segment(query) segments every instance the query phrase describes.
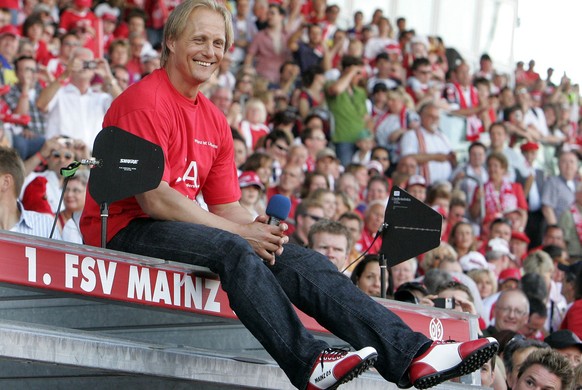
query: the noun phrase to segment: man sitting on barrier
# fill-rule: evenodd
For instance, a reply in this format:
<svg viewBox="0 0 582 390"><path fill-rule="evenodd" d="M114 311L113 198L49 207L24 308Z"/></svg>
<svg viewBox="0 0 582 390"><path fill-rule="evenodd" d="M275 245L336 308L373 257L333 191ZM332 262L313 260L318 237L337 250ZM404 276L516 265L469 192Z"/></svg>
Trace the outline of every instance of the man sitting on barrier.
<svg viewBox="0 0 582 390"><path fill-rule="evenodd" d="M108 248L208 267L219 276L232 308L240 320L261 343L298 388L334 388L356 376L374 363L379 373L385 378L403 387L413 384L418 388L426 388L477 369L496 352L498 345L494 339L483 339L459 343L434 342L419 333L414 332L393 313L364 294L324 256L296 245L287 245L286 224L268 225L266 216L260 216L253 221L248 212L239 205L240 192L235 167L231 131L222 113L199 92L200 86L213 74L232 42L231 16L224 6L211 0L187 0L176 7L166 23L163 42L162 67L129 88L113 102L104 120L104 126L114 125L159 145L165 153L165 170L159 188L110 204ZM313 317L322 325L357 349L354 353L330 348L326 342L315 338L303 327L292 304ZM81 224L86 243L98 246L100 241L100 216L99 207L89 194ZM194 200L201 192L209 210L204 210Z"/></svg>

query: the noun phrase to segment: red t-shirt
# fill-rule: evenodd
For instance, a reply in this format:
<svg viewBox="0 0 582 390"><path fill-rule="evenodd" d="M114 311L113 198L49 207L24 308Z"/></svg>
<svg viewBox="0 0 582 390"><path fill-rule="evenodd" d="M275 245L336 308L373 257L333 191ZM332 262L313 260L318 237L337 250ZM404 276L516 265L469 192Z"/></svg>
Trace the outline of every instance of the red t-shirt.
<svg viewBox="0 0 582 390"><path fill-rule="evenodd" d="M170 82L165 69L158 69L138 83L134 84L114 100L104 119L104 127L115 126L141 137L160 146L164 152L165 167L162 179L174 189L193 201L201 191L204 196L204 201L209 205L224 204L239 201L240 191L234 159L234 151L231 131L225 117L206 97L199 93L194 102L179 93ZM141 210L135 196L110 204L107 237L108 241L120 230L129 224L131 220L148 216ZM100 246L100 208L87 191L86 203L81 221L81 230L86 244Z"/></svg>

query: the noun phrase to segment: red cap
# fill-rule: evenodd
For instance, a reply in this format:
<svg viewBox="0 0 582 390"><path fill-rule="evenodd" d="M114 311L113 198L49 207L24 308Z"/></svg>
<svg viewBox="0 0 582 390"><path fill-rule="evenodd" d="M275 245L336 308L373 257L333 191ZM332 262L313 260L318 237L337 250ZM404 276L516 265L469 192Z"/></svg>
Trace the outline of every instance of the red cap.
<svg viewBox="0 0 582 390"><path fill-rule="evenodd" d="M86 8L91 7L92 3L92 0L74 0L75 7L76 6L80 8Z"/></svg>
<svg viewBox="0 0 582 390"><path fill-rule="evenodd" d="M502 271L499 276L498 279L499 284L502 284L509 280L513 280L520 281L522 276L521 277L521 273L520 269L516 268L509 268Z"/></svg>
<svg viewBox="0 0 582 390"><path fill-rule="evenodd" d="M264 186L256 172L252 171L244 171L239 177L239 184L240 188L245 188L251 186L256 186L260 188L262 190L264 190Z"/></svg>
<svg viewBox="0 0 582 390"><path fill-rule="evenodd" d="M117 16L111 13L103 13L103 16L102 14L101 18L103 21L117 22Z"/></svg>
<svg viewBox="0 0 582 390"><path fill-rule="evenodd" d="M525 242L525 243L530 244L531 241L530 240L525 233L517 231L512 231L511 235L511 239L516 239Z"/></svg>
<svg viewBox="0 0 582 390"><path fill-rule="evenodd" d="M16 37L22 36L21 35L19 30L16 26L9 24L10 25L6 25L1 28L0 29L0 36L8 35L12 35Z"/></svg>
<svg viewBox="0 0 582 390"><path fill-rule="evenodd" d="M535 151L539 149L539 145L537 143L533 142L529 141L531 142L527 142L521 145L520 148L522 152L529 151Z"/></svg>

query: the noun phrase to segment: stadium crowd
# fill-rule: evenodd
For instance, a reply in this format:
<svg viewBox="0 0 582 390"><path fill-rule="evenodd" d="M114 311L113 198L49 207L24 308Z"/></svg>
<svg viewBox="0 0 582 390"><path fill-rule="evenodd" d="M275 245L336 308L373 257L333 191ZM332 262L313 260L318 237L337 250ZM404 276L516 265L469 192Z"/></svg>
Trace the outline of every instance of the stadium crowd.
<svg viewBox="0 0 582 390"><path fill-rule="evenodd" d="M278 193L291 198L289 241L321 252L370 296L380 296L379 239L373 239L382 223L391 188L396 184L443 215L442 243L438 248L391 268L387 294L394 299L433 306L436 298L454 298L452 308L478 315L482 334L498 338L502 346L500 356L482 369L483 383L496 389L522 388L527 368L539 363L550 372L539 380L558 376L563 389L582 387L582 281L582 181L579 164L581 150L579 89L565 76L556 81L550 68L544 78L537 73L534 61L518 63L512 75L496 71L494 60L484 53L475 69L439 37L419 36L403 17L393 21L378 8L369 22L357 11L349 30L338 28L339 7L322 0L297 1L240 0L228 4L233 14L234 46L226 53L217 74L202 88L231 124L242 196L239 202L254 216L263 215L269 198ZM59 216L54 238L83 243L78 226L84 203L89 172L81 171L67 184L61 209L58 204L64 182L59 169L91 156L91 148L110 103L127 88L160 66L161 37L165 20L178 0L114 0L108 1L0 0L0 126L1 229L49 237L52 217ZM450 139L447 117L463 123L463 139ZM569 359L563 366L560 357L533 354L533 362L524 363L531 352L550 347Z"/></svg>

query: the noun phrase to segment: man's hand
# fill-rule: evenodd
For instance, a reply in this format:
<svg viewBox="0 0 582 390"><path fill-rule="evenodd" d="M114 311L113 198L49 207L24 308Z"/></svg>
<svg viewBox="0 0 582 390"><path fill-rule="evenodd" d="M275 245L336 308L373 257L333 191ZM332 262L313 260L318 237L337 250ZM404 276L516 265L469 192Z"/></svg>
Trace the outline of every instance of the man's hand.
<svg viewBox="0 0 582 390"><path fill-rule="evenodd" d="M284 233L288 228L287 224L281 223L279 226L267 225L268 217L263 215L256 218L254 222L241 226L240 236L247 240L257 255L270 265L274 265L276 255L280 255L283 251L283 244L288 243L288 238Z"/></svg>

